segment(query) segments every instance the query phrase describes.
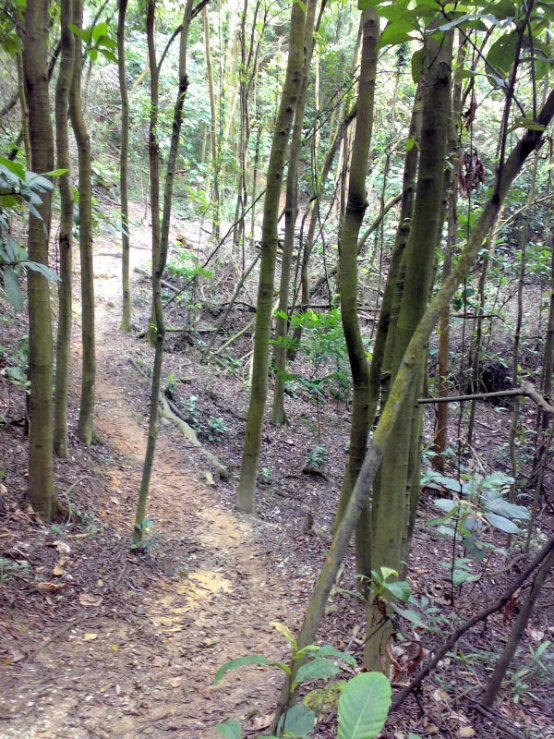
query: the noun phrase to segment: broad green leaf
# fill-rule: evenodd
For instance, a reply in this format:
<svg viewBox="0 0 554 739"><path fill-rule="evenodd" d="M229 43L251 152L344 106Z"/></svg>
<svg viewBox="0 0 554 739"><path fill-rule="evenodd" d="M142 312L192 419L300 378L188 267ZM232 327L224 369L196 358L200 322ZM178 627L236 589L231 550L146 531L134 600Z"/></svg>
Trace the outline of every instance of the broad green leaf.
<svg viewBox="0 0 554 739"><path fill-rule="evenodd" d="M293 691L299 684L309 681L319 679L326 679L334 676L341 671L331 660L321 657L319 657L301 666L298 671L292 686Z"/></svg>
<svg viewBox="0 0 554 739"><path fill-rule="evenodd" d="M292 632L289 627L282 623L278 622L271 622L270 626L272 626L291 643L296 652L297 647L297 643L295 638Z"/></svg>
<svg viewBox="0 0 554 739"><path fill-rule="evenodd" d="M10 302L18 313L23 309L23 296L21 292L17 275L8 266L2 270L2 274L5 292Z"/></svg>
<svg viewBox="0 0 554 739"><path fill-rule="evenodd" d="M225 674L230 671L246 665L251 665L251 664L268 666L272 664L272 662L262 655L254 654L234 659L226 663L217 671L214 682L219 683Z"/></svg>
<svg viewBox="0 0 554 739"><path fill-rule="evenodd" d="M457 501L449 499L438 499L434 501L434 506L447 513L451 512L454 509L459 505Z"/></svg>
<svg viewBox="0 0 554 739"><path fill-rule="evenodd" d="M316 722L316 716L314 712L308 709L302 704L298 704L291 707L286 714L282 716L278 723L277 730L278 735L295 739L306 739L314 727Z"/></svg>
<svg viewBox="0 0 554 739"><path fill-rule="evenodd" d="M117 49L117 43L114 39L109 36L104 36L98 40L98 46L108 49L113 51Z"/></svg>
<svg viewBox="0 0 554 739"><path fill-rule="evenodd" d="M490 524L495 528L500 530L506 533L513 534L519 533L519 528L513 522L506 518L502 516L492 513L486 512L485 517Z"/></svg>
<svg viewBox="0 0 554 739"><path fill-rule="evenodd" d="M487 55L487 62L492 66L493 71L502 73L506 76L515 60L518 46L518 33L514 31L508 34L504 34L497 39L491 46Z"/></svg>
<svg viewBox="0 0 554 739"><path fill-rule="evenodd" d="M92 34L92 29L89 28L85 29L80 28L73 24L68 24L68 28L78 37L86 43L88 44L90 42Z"/></svg>
<svg viewBox="0 0 554 739"><path fill-rule="evenodd" d="M96 44L101 37L107 36L108 32L108 25L106 22L102 22L95 25L92 31L92 39Z"/></svg>
<svg viewBox="0 0 554 739"><path fill-rule="evenodd" d="M386 591L395 598L402 601L406 601L409 600L411 593L410 587L408 583L404 581L400 581L396 582L387 583L384 587L385 591Z"/></svg>
<svg viewBox="0 0 554 739"><path fill-rule="evenodd" d="M47 173L48 176L54 177L58 177L67 174L71 170L67 169L57 169L55 170Z"/></svg>
<svg viewBox="0 0 554 739"><path fill-rule="evenodd" d="M355 666L356 662L354 657L342 651L336 649L330 645L325 645L321 647L317 653L317 656L324 657L335 657L344 661L351 666Z"/></svg>
<svg viewBox="0 0 554 739"><path fill-rule="evenodd" d="M115 64L119 63L118 62L117 56L110 51L106 50L102 48L99 48L98 51L109 61Z"/></svg>
<svg viewBox="0 0 554 739"><path fill-rule="evenodd" d="M16 176L19 181L24 182L25 180L25 168L21 164L12 161L0 155L0 162L1 168L6 170Z"/></svg>
<svg viewBox="0 0 554 739"><path fill-rule="evenodd" d="M526 520L530 520L530 512L526 507L511 503L501 498L492 500L488 500L485 505L487 510L505 517L513 519Z"/></svg>
<svg viewBox="0 0 554 739"><path fill-rule="evenodd" d="M45 265L41 263L32 261L22 261L20 264L30 270L41 274L45 277L50 281L58 281L59 279L58 275L51 269Z"/></svg>
<svg viewBox="0 0 554 739"><path fill-rule="evenodd" d="M385 723L391 703L391 687L387 678L381 673L372 672L360 674L348 682L341 695L338 708L338 739L374 739L382 729Z"/></svg>
<svg viewBox="0 0 554 739"><path fill-rule="evenodd" d="M384 566L380 568L381 576L384 583L390 577L396 577L398 576L398 572L394 569Z"/></svg>
<svg viewBox="0 0 554 739"><path fill-rule="evenodd" d="M427 51L423 48L416 50L412 56L411 65L412 76L414 83L418 83L421 77L426 52Z"/></svg>
<svg viewBox="0 0 554 739"><path fill-rule="evenodd" d="M404 609L397 606L393 605L394 610L402 617L408 620L417 627L428 629L430 628L423 620L420 614L416 611L412 609Z"/></svg>
<svg viewBox="0 0 554 739"><path fill-rule="evenodd" d="M459 569L455 569L452 575L452 582L454 586L458 586L463 584L467 582L476 582L480 580L481 576L472 574L466 570Z"/></svg>
<svg viewBox="0 0 554 739"><path fill-rule="evenodd" d="M90 59L94 62L97 60L98 56L98 49L96 48L92 48L88 50L88 55Z"/></svg>
<svg viewBox="0 0 554 739"><path fill-rule="evenodd" d="M233 721L227 721L219 724L215 727L218 732L227 739L242 739L242 734L240 722L232 720Z"/></svg>

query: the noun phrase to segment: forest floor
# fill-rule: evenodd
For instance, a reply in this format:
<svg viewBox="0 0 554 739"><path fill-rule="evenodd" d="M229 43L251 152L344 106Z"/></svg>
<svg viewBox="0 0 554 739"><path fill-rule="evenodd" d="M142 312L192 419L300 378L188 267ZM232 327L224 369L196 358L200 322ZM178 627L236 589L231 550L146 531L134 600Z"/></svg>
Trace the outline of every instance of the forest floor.
<svg viewBox="0 0 554 739"><path fill-rule="evenodd" d="M2 378L0 412L8 422L0 426L0 687L3 699L0 714L0 739L136 739L143 736L215 739L217 722L239 718L250 737L268 728L281 682L275 670L250 667L231 673L214 686L215 673L227 660L255 652L286 661L287 645L270 622L298 627L325 553L346 454L348 409L345 402L308 403L302 396L287 398L293 425L266 429L256 520L232 510L248 395L247 383L223 365L204 365L187 345L187 330L170 335L164 364L177 404L180 398L207 438L203 445L234 473L235 481L220 479L215 465L166 419L161 420L147 516L154 524L146 553L128 550L145 452L149 397L148 367L153 355L144 340L119 332L121 259L116 239L97 238L95 257L98 369L95 427L99 442L87 450L71 435L70 459L56 461L57 491L73 514L70 523L44 524L24 501L26 454L22 428L12 421L23 416L23 394ZM429 683L419 707L411 702L389 721L384 738L406 739L409 730L428 737L503 736L497 724L474 717L458 697L482 684L483 673L469 660L455 668L453 683L443 677ZM532 682L526 672L527 687L503 697L500 715L517 726L521 736L554 737L550 678ZM352 595L352 563L350 559L329 605L324 628L325 641L359 655L363 645L364 608ZM437 608L451 608L445 576L437 575L436 560L448 557L449 545L420 525L416 537L412 562L414 594L429 597ZM146 224L133 231L133 267L149 269L149 230ZM72 385L71 428L75 428L79 390L79 322L76 314ZM134 292L139 323L146 325L149 307L147 283L136 278ZM1 341L13 353L24 330L15 320L1 322ZM223 264L208 292L221 295L233 286L232 265ZM536 642L553 635L552 603L533 627ZM461 606L469 612L491 596L485 588L473 588ZM486 419L488 442L505 427L505 418ZM310 463L315 448L328 449L328 458L321 468ZM321 724L317 737L334 737L334 716ZM471 643L483 652L491 636L483 631ZM247 335L234 346L238 355L247 353L250 341ZM430 505L422 504L421 520L437 515ZM496 636L508 630L499 619L490 627ZM494 581L499 593L509 572Z"/></svg>

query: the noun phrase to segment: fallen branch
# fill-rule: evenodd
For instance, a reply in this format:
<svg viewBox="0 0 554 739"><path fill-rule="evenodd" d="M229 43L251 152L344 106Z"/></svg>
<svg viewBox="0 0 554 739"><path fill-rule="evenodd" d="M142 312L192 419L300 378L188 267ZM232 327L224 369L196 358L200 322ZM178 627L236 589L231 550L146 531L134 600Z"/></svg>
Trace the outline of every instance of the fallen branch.
<svg viewBox="0 0 554 739"><path fill-rule="evenodd" d="M179 293L179 288L166 281L162 279L160 283L162 286L175 292L175 293ZM137 273L148 278L148 279L152 279L151 274L145 270L139 267L135 267L134 270Z"/></svg>
<svg viewBox="0 0 554 739"><path fill-rule="evenodd" d="M484 399L521 396L528 397L534 401L537 405L547 413L554 414L554 406L547 402L543 396L527 381L522 381L520 387L511 390L471 394L466 395L418 399L418 404L430 404L454 402L461 402Z"/></svg>

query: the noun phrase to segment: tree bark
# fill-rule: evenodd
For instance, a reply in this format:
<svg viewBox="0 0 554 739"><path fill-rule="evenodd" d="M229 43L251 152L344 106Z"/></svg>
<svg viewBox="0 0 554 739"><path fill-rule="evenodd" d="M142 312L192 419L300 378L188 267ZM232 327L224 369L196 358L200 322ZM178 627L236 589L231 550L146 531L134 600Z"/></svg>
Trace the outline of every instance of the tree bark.
<svg viewBox="0 0 554 739"><path fill-rule="evenodd" d="M129 142L129 103L126 73L125 44L125 23L128 0L118 0L118 20L117 35L119 83L121 100L121 137L120 160L120 192L122 243L122 318L120 327L122 331L129 332L131 327L130 256L129 217L128 194L128 164Z"/></svg>
<svg viewBox="0 0 554 739"><path fill-rule="evenodd" d="M29 323L29 371L30 389L29 412L30 428L28 482L28 493L31 504L40 516L47 520L53 519L59 510L54 492L53 469L53 403L52 386L53 348L49 283L44 275L29 270L27 274ZM28 0L25 12L25 31L23 52L25 84L29 115L29 130L31 161L28 166L39 174L52 171L54 162L54 147L48 91L47 46L49 16L48 11L48 0ZM28 248L30 260L48 265L48 247L51 213L51 192L46 192L41 195L42 202L36 206L41 218L30 214L29 221Z"/></svg>
<svg viewBox="0 0 554 739"><path fill-rule="evenodd" d="M82 369L81 396L77 435L85 444L90 445L93 440L93 420L95 396L96 362L95 349L95 318L94 279L92 245L92 197L91 174L91 151L90 138L83 115L81 97L81 87L83 60L81 39L75 35L75 58L69 106L71 121L78 149L79 171L79 231L81 278ZM82 29L83 15L83 0L73 0L73 23Z"/></svg>
<svg viewBox="0 0 554 739"><path fill-rule="evenodd" d="M59 254L58 318L56 356L54 444L54 449L59 458L68 458L67 432L68 392L69 380L72 319L72 302L73 254L72 237L74 204L69 172L70 168L69 135L68 119L70 90L73 76L74 56L74 36L68 25L73 23L72 0L61 0L60 12L61 40L61 56L56 91L55 113L56 129L57 168L69 171L59 177L59 185L61 205L58 242Z"/></svg>
<svg viewBox="0 0 554 739"><path fill-rule="evenodd" d="M278 236L277 230L282 180L289 138L302 76L303 51L305 16L304 6L295 2L292 6L287 70L275 127L268 169L262 231L261 259L254 344L252 384L237 498L237 509L255 514L255 489L262 434L264 414L267 396L269 342L272 312L275 266Z"/></svg>
<svg viewBox="0 0 554 739"><path fill-rule="evenodd" d="M422 123L418 177L412 224L404 255L404 277L398 317L393 333L388 333L386 350L391 358L390 377L394 380L411 339L424 312L429 298L434 270L434 259L439 227L442 223L443 184L450 108L450 88L452 53L452 33L447 33L439 41L428 35L425 48L426 61L422 75L425 80L422 95ZM378 484L374 490L371 524L371 568L378 572L385 566L397 571L401 577L405 572L409 546L407 539L413 502L411 492L415 471L410 462L414 454L411 444L418 438L415 428L419 422L419 409L416 402L421 380L416 377L422 366L421 357L415 360L416 376L404 399L389 442L384 453ZM364 661L365 668L382 670L386 654L385 645L392 628L388 615L384 615L381 603L376 598L369 605Z"/></svg>

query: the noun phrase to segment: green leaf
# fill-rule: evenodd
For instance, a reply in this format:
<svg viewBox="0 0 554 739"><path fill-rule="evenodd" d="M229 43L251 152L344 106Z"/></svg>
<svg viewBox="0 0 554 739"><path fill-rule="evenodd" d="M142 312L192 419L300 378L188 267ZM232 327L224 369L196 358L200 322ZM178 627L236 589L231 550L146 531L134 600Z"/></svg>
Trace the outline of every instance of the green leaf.
<svg viewBox="0 0 554 739"><path fill-rule="evenodd" d="M59 281L58 275L51 269L45 265L38 262L24 260L20 264L30 270L41 274L45 277L50 281Z"/></svg>
<svg viewBox="0 0 554 739"><path fill-rule="evenodd" d="M317 653L317 657L335 657L344 661L351 666L355 666L356 662L355 658L351 655L344 652L336 649L330 645L323 645Z"/></svg>
<svg viewBox="0 0 554 739"><path fill-rule="evenodd" d="M293 690L300 684L308 681L320 679L327 679L340 673L340 669L332 662L328 659L319 657L301 666L298 671L295 679L292 685Z"/></svg>
<svg viewBox="0 0 554 739"><path fill-rule="evenodd" d="M380 568L382 579L383 582L387 581L389 577L397 577L399 573L395 570L391 568L385 566Z"/></svg>
<svg viewBox="0 0 554 739"><path fill-rule="evenodd" d="M240 722L232 720L233 721L227 721L219 724L215 727L218 732L227 739L242 739L242 734Z"/></svg>
<svg viewBox="0 0 554 739"><path fill-rule="evenodd" d="M101 38L97 42L98 47L102 47L113 51L117 49L117 43L114 39L109 36L105 36Z"/></svg>
<svg viewBox="0 0 554 739"><path fill-rule="evenodd" d="M412 76L414 83L418 83L421 77L426 51L424 48L418 50L412 55L411 66Z"/></svg>
<svg viewBox="0 0 554 739"><path fill-rule="evenodd" d="M316 716L314 712L308 709L302 704L298 704L291 707L286 714L282 716L278 723L277 730L278 735L295 739L306 739L314 727L316 722Z"/></svg>
<svg viewBox="0 0 554 739"><path fill-rule="evenodd" d="M416 611L412 609L404 609L393 605L394 611L404 618L410 621L414 626L422 628L429 629L429 627L423 620L420 614Z"/></svg>
<svg viewBox="0 0 554 739"><path fill-rule="evenodd" d="M382 729L385 723L391 703L391 686L386 677L380 673L373 672L360 674L348 682L341 695L338 707L338 739L374 739Z"/></svg>
<svg viewBox="0 0 554 739"><path fill-rule="evenodd" d="M66 174L70 172L70 170L68 169L56 169L56 170L46 173L49 176L54 177L58 177Z"/></svg>
<svg viewBox="0 0 554 739"><path fill-rule="evenodd" d="M92 33L92 38L95 44L101 38L108 35L108 24L105 22L101 22L94 26Z"/></svg>
<svg viewBox="0 0 554 739"><path fill-rule="evenodd" d="M99 48L98 51L109 61L115 64L119 63L118 62L117 56L110 51L106 50L102 48Z"/></svg>
<svg viewBox="0 0 554 739"><path fill-rule="evenodd" d="M92 29L89 28L85 29L80 28L73 24L68 24L68 27L73 33L87 44L90 43L91 38L92 34Z"/></svg>
<svg viewBox="0 0 554 739"><path fill-rule="evenodd" d="M2 273L4 285L4 289L8 299L18 313L23 309L23 296L20 289L18 278L14 271L7 267L3 269Z"/></svg>
<svg viewBox="0 0 554 739"><path fill-rule="evenodd" d="M25 168L21 164L12 161L0 155L0 164L3 169L7 170L11 173L16 176L17 180L21 182L25 182Z"/></svg>
<svg viewBox="0 0 554 739"><path fill-rule="evenodd" d="M526 507L511 503L501 498L498 498L493 500L487 500L485 504L486 510L511 519L528 520L530 519L530 513Z"/></svg>
<svg viewBox="0 0 554 739"><path fill-rule="evenodd" d="M98 49L96 48L92 48L88 50L88 55L90 59L94 62L97 60L98 56Z"/></svg>
<svg viewBox="0 0 554 739"><path fill-rule="evenodd" d="M493 68L494 72L501 72L506 76L515 60L518 47L518 35L516 30L508 34L504 34L497 39L491 46L487 55L487 61Z"/></svg>
<svg viewBox="0 0 554 739"><path fill-rule="evenodd" d="M490 524L495 528L500 530L506 533L513 534L519 533L519 528L513 522L506 518L502 516L492 513L485 513L485 517Z"/></svg>
<svg viewBox="0 0 554 739"><path fill-rule="evenodd" d="M410 587L408 583L404 581L394 582L385 584L384 590L394 598L403 601L408 601L411 595Z"/></svg>
<svg viewBox="0 0 554 739"><path fill-rule="evenodd" d="M472 574L466 570L459 569L455 569L452 575L452 584L456 587L463 584L467 582L476 582L480 580L481 576Z"/></svg>
<svg viewBox="0 0 554 739"><path fill-rule="evenodd" d="M458 506L458 502L450 499L438 499L434 501L433 500L434 506L447 513L449 513Z"/></svg>
<svg viewBox="0 0 554 739"><path fill-rule="evenodd" d="M227 672L243 666L253 664L266 666L272 664L272 662L262 655L254 654L234 659L226 663L217 671L214 682L218 684Z"/></svg>

